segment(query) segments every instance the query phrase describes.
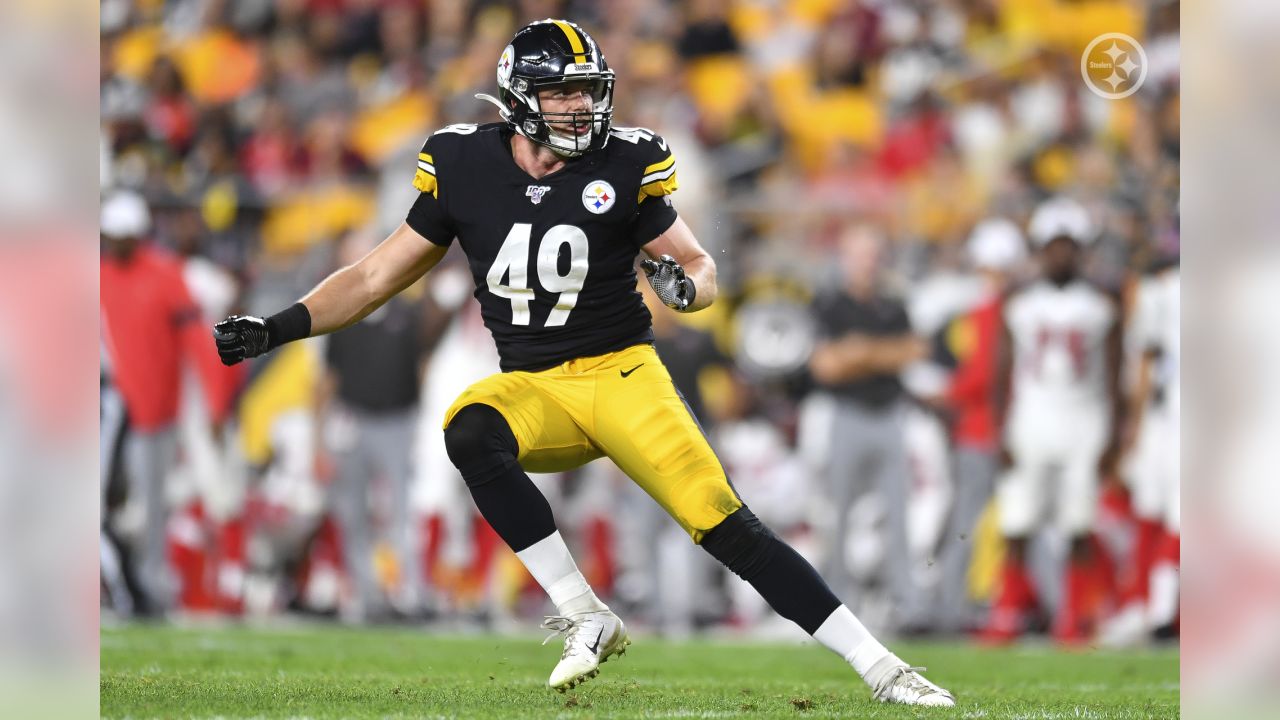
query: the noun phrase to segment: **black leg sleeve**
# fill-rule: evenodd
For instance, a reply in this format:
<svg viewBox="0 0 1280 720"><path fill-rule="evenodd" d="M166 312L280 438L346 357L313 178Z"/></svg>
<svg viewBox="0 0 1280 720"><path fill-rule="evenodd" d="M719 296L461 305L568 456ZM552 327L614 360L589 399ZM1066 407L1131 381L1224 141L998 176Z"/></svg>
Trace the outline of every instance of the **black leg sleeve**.
<svg viewBox="0 0 1280 720"><path fill-rule="evenodd" d="M752 585L778 614L794 622L812 635L841 603L810 563L775 535L744 505L704 536L700 546L731 570Z"/></svg>
<svg viewBox="0 0 1280 720"><path fill-rule="evenodd" d="M519 552L554 533L556 528L550 505L518 463L518 444L505 419L498 411L488 405L474 404L459 410L445 430L445 442L448 455L463 477L481 514L514 552Z"/></svg>

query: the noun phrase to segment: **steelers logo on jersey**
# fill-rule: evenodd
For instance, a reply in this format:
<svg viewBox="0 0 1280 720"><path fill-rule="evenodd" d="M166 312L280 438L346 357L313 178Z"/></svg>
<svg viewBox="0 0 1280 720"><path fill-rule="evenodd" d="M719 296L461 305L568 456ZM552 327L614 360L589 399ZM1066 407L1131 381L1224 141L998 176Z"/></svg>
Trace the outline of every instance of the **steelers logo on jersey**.
<svg viewBox="0 0 1280 720"><path fill-rule="evenodd" d="M587 184L583 191L582 200L584 207L593 214L603 214L613 207L616 199L616 194L612 185L603 180L593 180Z"/></svg>

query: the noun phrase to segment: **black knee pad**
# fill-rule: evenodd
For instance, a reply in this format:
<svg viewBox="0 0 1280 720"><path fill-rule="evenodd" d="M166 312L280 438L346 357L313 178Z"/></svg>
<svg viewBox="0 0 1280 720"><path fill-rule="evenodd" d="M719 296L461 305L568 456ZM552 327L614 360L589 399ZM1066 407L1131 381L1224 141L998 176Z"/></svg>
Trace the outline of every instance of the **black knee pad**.
<svg viewBox="0 0 1280 720"><path fill-rule="evenodd" d="M701 545L706 551L736 574L749 581L766 566L777 550L778 542L776 536L744 505L703 536Z"/></svg>
<svg viewBox="0 0 1280 720"><path fill-rule="evenodd" d="M501 477L514 466L518 466L518 444L505 418L495 408L482 404L473 404L465 407L455 414L444 432L446 449L448 456L470 487L486 484Z"/></svg>

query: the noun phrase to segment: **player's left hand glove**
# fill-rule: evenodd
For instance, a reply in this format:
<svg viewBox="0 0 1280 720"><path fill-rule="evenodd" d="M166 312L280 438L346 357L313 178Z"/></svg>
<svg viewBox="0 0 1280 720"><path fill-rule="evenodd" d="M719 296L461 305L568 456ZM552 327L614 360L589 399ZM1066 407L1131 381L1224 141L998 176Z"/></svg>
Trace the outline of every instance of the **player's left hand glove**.
<svg viewBox="0 0 1280 720"><path fill-rule="evenodd" d="M673 257L663 254L657 262L649 259L642 260L640 264L653 290L663 304L677 311L684 312L693 303L696 291L693 281L685 275L684 269Z"/></svg>
<svg viewBox="0 0 1280 720"><path fill-rule="evenodd" d="M269 335L265 321L259 317L235 315L227 318L214 326L214 337L220 357L224 365L233 365L245 359L261 355L269 350Z"/></svg>

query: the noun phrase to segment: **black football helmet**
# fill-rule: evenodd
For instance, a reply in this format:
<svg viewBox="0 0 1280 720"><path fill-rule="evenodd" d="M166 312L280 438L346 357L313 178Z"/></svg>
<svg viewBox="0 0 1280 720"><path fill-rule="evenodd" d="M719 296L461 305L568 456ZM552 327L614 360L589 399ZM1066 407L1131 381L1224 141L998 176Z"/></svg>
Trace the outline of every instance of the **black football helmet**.
<svg viewBox="0 0 1280 720"><path fill-rule="evenodd" d="M498 99L481 93L475 96L497 105L503 118L517 133L566 157L575 157L604 147L608 140L612 117L614 76L595 40L576 24L563 20L547 19L529 24L518 31L499 57L497 68ZM539 107L538 90L566 83L588 81L593 104L590 113L547 113ZM550 126L551 122L590 122L590 131L582 135L560 133Z"/></svg>

